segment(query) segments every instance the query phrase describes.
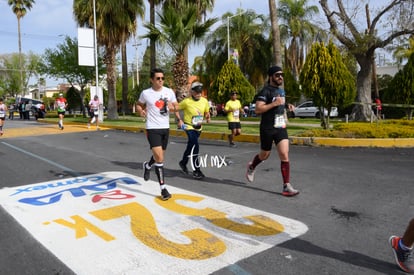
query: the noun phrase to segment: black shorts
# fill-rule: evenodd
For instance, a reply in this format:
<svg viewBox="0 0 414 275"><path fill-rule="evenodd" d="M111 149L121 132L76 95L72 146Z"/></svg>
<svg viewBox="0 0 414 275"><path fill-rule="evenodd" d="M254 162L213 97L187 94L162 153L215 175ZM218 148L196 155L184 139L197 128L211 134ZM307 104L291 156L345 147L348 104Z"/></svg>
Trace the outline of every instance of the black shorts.
<svg viewBox="0 0 414 275"><path fill-rule="evenodd" d="M91 118L96 117L98 117L98 110L95 115L95 111L93 110L92 110L88 112L90 113L89 114Z"/></svg>
<svg viewBox="0 0 414 275"><path fill-rule="evenodd" d="M265 151L271 151L272 146L273 142L277 145L281 140L288 139L288 135L287 130L286 128L274 128L272 129L266 129L260 130L260 137L261 149Z"/></svg>
<svg viewBox="0 0 414 275"><path fill-rule="evenodd" d="M149 142L150 146L150 148L161 146L163 150L166 150L168 144L169 134L169 129L147 129L146 132L147 138Z"/></svg>
<svg viewBox="0 0 414 275"><path fill-rule="evenodd" d="M228 129L232 130L235 129L241 129L241 123L239 122L228 122Z"/></svg>
<svg viewBox="0 0 414 275"><path fill-rule="evenodd" d="M58 112L60 111L56 112L59 114L57 115L65 115L66 111Z"/></svg>

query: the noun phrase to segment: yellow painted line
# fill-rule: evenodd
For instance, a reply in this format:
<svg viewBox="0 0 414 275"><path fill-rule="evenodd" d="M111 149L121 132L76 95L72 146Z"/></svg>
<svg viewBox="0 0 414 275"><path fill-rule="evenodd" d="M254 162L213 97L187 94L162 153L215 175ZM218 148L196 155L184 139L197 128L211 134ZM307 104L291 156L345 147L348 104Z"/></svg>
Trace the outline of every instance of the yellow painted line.
<svg viewBox="0 0 414 275"><path fill-rule="evenodd" d="M405 147L414 147L414 139L407 138L391 139L356 139L348 138L350 139L330 138L313 138L312 143L316 145L328 146L347 147Z"/></svg>
<svg viewBox="0 0 414 275"><path fill-rule="evenodd" d="M0 139L5 139L10 138L30 136L38 136L58 134L63 134L80 132L93 131L97 131L95 127L91 127L88 129L86 125L64 125L64 130L60 130L57 125L45 124L46 125L39 124L39 127L33 126L18 128L7 128L7 123L4 129L4 135L0 137ZM100 130L106 130L109 128L104 127L100 127Z"/></svg>

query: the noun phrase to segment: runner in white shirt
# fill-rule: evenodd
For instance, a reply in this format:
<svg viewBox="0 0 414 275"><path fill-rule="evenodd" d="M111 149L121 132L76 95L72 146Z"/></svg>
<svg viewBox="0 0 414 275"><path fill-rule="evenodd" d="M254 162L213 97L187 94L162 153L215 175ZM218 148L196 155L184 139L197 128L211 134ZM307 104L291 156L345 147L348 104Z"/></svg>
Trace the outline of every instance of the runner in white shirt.
<svg viewBox="0 0 414 275"><path fill-rule="evenodd" d="M96 129L99 130L99 121L98 116L99 112L99 108L102 104L99 99L98 95L95 95L93 99L89 102L90 112L90 119L87 126L90 128L90 124L96 123Z"/></svg>
<svg viewBox="0 0 414 275"><path fill-rule="evenodd" d="M0 136L4 135L3 134L3 128L6 116L7 111L8 109L6 105L6 104L3 103L3 98L0 98Z"/></svg>
<svg viewBox="0 0 414 275"><path fill-rule="evenodd" d="M171 196L166 187L164 180L164 156L167 146L169 137L170 123L169 121L170 117L170 111L174 111L178 120L180 118L178 111L179 107L177 101L176 96L173 90L163 86L164 82L164 74L163 70L157 68L152 70L150 74L151 88L142 91L138 100L137 110L141 116L146 118L146 132L152 153L151 160L143 162L144 180L147 181L150 176L150 169L154 163L156 173L161 189L161 198L164 200L168 200Z"/></svg>

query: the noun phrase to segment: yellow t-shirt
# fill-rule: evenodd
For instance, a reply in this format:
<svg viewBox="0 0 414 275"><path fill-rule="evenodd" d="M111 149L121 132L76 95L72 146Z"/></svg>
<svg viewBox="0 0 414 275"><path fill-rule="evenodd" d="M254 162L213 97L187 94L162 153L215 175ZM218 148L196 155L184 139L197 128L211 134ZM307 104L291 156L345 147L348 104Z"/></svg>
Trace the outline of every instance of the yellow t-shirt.
<svg viewBox="0 0 414 275"><path fill-rule="evenodd" d="M236 99L237 100L230 100L225 104L225 108L224 109L226 113L227 111L227 118L228 122L240 122L241 109L242 107L240 101Z"/></svg>
<svg viewBox="0 0 414 275"><path fill-rule="evenodd" d="M179 103L179 107L181 111L182 110L184 114L183 121L186 125L188 130L193 130L193 129L201 131L202 127L201 126L204 118L204 114L209 112L209 105L207 99L201 97L200 100L196 101L191 97L188 97ZM196 126L196 125L200 126L200 128L196 127L198 129L196 129L192 126Z"/></svg>

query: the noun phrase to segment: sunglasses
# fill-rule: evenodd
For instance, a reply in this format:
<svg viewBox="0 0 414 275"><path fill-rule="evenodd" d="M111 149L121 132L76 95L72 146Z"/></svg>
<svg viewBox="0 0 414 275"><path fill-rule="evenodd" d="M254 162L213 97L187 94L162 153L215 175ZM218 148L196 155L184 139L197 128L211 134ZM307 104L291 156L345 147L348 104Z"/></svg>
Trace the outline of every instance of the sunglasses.
<svg viewBox="0 0 414 275"><path fill-rule="evenodd" d="M164 82L165 78L166 77L156 77L156 80L160 81L158 80L163 80Z"/></svg>
<svg viewBox="0 0 414 275"><path fill-rule="evenodd" d="M282 73L275 73L274 76L278 78L282 77L285 75Z"/></svg>

